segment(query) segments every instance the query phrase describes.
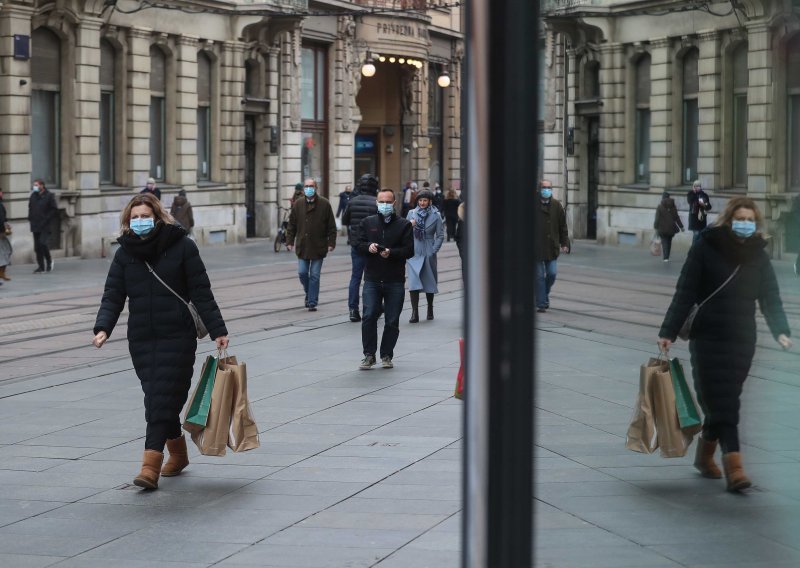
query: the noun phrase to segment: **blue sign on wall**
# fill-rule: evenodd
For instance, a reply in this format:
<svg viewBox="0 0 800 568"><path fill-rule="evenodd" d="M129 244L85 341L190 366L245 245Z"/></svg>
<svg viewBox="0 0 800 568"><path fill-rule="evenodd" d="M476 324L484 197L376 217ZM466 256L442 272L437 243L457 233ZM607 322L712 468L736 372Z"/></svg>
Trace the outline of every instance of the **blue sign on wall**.
<svg viewBox="0 0 800 568"><path fill-rule="evenodd" d="M368 136L362 135L357 135L355 139L355 154L373 154L376 150L376 137L373 135Z"/></svg>

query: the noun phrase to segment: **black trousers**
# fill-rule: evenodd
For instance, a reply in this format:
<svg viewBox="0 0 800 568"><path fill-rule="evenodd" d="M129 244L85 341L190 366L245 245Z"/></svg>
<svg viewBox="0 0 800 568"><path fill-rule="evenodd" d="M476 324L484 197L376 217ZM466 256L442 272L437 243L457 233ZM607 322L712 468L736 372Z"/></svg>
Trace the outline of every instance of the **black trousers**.
<svg viewBox="0 0 800 568"><path fill-rule="evenodd" d="M164 422L151 422L147 424L146 432L145 449L163 452L167 440L177 438L181 436L181 427L180 418L178 415L174 421Z"/></svg>
<svg viewBox="0 0 800 568"><path fill-rule="evenodd" d="M34 242L34 249L38 266L39 268L43 270L50 266L51 262L52 262L50 252L47 244L50 234L47 232L33 232Z"/></svg>
<svg viewBox="0 0 800 568"><path fill-rule="evenodd" d="M448 241L455 238L455 231L458 220L458 217L450 216L445 216L446 228L446 233Z"/></svg>
<svg viewBox="0 0 800 568"><path fill-rule="evenodd" d="M668 260L670 257L672 240L674 236L662 236L660 237L662 249L662 256L664 260Z"/></svg>

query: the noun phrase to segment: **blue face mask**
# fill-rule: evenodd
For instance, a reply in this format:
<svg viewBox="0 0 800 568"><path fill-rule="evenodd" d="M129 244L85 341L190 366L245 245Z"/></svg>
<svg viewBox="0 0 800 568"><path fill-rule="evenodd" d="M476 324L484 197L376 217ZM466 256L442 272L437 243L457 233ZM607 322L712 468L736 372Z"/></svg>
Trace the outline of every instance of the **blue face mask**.
<svg viewBox="0 0 800 568"><path fill-rule="evenodd" d="M740 237L746 238L751 236L755 233L756 229L756 223L752 221L740 221L734 220L732 223L732 229L735 234Z"/></svg>
<svg viewBox="0 0 800 568"><path fill-rule="evenodd" d="M305 186L304 189L304 193L307 198L311 198L315 195L316 191L314 187L312 186Z"/></svg>
<svg viewBox="0 0 800 568"><path fill-rule="evenodd" d="M153 229L155 224L154 219L150 218L141 218L137 219L131 219L130 224L130 228L136 235L140 236L144 236L150 233Z"/></svg>
<svg viewBox="0 0 800 568"><path fill-rule="evenodd" d="M552 189L550 188L542 188L541 191L541 196L546 199L550 199L552 196Z"/></svg>
<svg viewBox="0 0 800 568"><path fill-rule="evenodd" d="M378 203L377 208L379 213L384 216L390 216L394 211L394 205L391 203Z"/></svg>

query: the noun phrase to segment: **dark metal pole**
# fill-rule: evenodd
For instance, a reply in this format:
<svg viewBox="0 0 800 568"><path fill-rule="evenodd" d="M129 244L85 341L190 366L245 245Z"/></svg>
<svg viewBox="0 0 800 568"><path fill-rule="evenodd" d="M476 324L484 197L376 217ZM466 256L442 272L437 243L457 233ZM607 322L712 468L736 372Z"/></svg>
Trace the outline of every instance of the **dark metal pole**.
<svg viewBox="0 0 800 568"><path fill-rule="evenodd" d="M537 197L538 91L538 2L506 0L468 0L467 7L465 90L467 127L464 140L469 202L467 209L466 347L464 509L462 567L467 568L520 568L532 565L532 483L534 363L534 277L535 205Z"/></svg>

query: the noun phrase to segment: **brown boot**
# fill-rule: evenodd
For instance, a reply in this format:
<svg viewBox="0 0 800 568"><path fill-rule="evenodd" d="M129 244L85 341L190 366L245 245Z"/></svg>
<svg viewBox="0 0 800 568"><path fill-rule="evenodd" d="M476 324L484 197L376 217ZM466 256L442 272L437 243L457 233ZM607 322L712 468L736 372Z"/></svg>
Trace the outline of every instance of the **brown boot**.
<svg viewBox="0 0 800 568"><path fill-rule="evenodd" d="M6 266L2 266L1 268L0 266L0 280L10 281L12 279L6 275Z"/></svg>
<svg viewBox="0 0 800 568"><path fill-rule="evenodd" d="M694 463L694 467L700 472L703 477L714 479L721 479L722 473L714 460L714 456L717 446L717 441L708 441L700 436L697 441L697 449Z"/></svg>
<svg viewBox="0 0 800 568"><path fill-rule="evenodd" d="M733 492L737 492L750 487L752 483L750 479L744 474L740 452L732 452L723 454L722 458L727 484L727 491Z"/></svg>
<svg viewBox="0 0 800 568"><path fill-rule="evenodd" d="M169 454L169 458L161 470L161 476L168 477L175 476L181 473L189 464L187 447L185 438L182 434L180 437L166 441L166 446Z"/></svg>
<svg viewBox="0 0 800 568"><path fill-rule="evenodd" d="M145 450L143 458L142 468L139 474L133 481L134 485L147 489L157 489L159 476L164 457L162 452L158 452L154 450Z"/></svg>

